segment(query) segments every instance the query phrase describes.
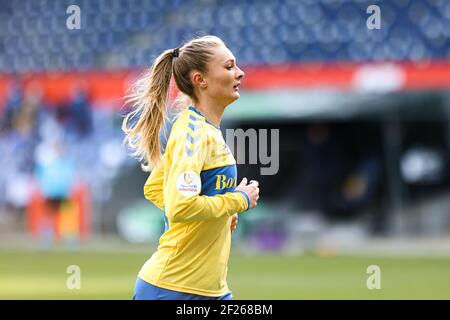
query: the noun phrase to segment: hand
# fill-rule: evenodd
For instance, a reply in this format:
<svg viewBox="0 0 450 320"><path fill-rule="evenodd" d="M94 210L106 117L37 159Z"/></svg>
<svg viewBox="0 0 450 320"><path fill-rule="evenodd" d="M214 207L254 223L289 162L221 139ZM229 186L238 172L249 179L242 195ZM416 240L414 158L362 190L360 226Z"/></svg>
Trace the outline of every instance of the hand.
<svg viewBox="0 0 450 320"><path fill-rule="evenodd" d="M236 212L231 218L231 223L230 228L232 234L235 230L236 230L238 221L238 215Z"/></svg>
<svg viewBox="0 0 450 320"><path fill-rule="evenodd" d="M239 185L237 186L235 190L245 192L249 198L250 202L250 207L248 209L253 208L257 205L257 201L259 198L259 184L256 180L252 180L248 185L247 182L247 178L243 178L243 179Z"/></svg>

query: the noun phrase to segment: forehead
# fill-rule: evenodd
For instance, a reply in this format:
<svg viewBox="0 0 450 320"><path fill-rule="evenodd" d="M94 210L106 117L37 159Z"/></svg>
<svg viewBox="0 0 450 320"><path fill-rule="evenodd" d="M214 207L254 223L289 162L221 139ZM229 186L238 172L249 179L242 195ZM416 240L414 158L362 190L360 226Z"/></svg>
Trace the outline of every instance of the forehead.
<svg viewBox="0 0 450 320"><path fill-rule="evenodd" d="M212 49L213 56L211 60L211 62L215 64L220 63L224 63L228 60L231 59L235 59L234 55L233 54L227 47L223 45L220 45L213 48Z"/></svg>

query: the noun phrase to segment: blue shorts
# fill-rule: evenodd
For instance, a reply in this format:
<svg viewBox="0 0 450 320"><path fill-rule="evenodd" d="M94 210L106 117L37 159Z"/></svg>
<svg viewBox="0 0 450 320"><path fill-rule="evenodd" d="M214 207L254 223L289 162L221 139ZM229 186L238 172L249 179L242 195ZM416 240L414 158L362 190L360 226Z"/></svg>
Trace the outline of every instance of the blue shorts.
<svg viewBox="0 0 450 320"><path fill-rule="evenodd" d="M229 292L222 296L216 297L203 296L166 289L155 286L139 278L137 278L135 286L135 290L133 300L232 300L232 294L233 293Z"/></svg>

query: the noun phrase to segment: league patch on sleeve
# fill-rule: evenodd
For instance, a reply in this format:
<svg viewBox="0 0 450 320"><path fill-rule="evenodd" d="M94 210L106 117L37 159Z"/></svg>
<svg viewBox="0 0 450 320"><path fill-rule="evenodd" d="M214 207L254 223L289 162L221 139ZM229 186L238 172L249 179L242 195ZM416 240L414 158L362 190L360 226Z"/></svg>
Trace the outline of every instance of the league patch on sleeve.
<svg viewBox="0 0 450 320"><path fill-rule="evenodd" d="M178 176L177 181L177 183L176 181L178 191L184 196L194 196L200 193L201 191L201 181L200 176L196 173L192 171L187 171L182 173Z"/></svg>

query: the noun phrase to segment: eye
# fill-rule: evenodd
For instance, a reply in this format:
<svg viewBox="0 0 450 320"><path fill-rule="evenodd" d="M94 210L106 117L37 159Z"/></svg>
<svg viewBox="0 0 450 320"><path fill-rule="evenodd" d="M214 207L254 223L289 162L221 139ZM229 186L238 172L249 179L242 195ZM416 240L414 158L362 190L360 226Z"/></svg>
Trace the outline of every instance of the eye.
<svg viewBox="0 0 450 320"><path fill-rule="evenodd" d="M228 70L230 70L234 67L232 66L227 66L226 69Z"/></svg>

